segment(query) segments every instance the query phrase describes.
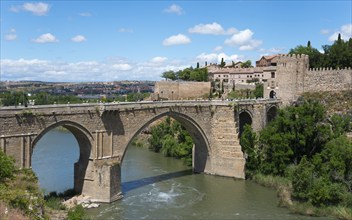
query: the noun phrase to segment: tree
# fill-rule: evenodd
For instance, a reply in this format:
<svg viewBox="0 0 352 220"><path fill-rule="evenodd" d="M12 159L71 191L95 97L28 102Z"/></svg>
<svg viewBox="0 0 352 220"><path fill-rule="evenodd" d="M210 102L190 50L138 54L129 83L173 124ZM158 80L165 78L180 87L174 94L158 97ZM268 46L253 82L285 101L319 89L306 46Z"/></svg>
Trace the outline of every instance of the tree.
<svg viewBox="0 0 352 220"><path fill-rule="evenodd" d="M176 80L177 78L177 76L175 72L173 71L167 71L162 73L162 78L173 80Z"/></svg>
<svg viewBox="0 0 352 220"><path fill-rule="evenodd" d="M247 124L244 126L244 130L241 136L240 140L240 144L243 152L245 153L246 157L246 165L245 163L246 170L246 174L247 178L250 178L260 165L260 152L257 146L257 137L255 132L253 132L252 127Z"/></svg>
<svg viewBox="0 0 352 220"><path fill-rule="evenodd" d="M243 68L247 68L252 67L251 61L249 60L246 61L241 64L242 69Z"/></svg>
<svg viewBox="0 0 352 220"><path fill-rule="evenodd" d="M221 59L220 67L223 67L227 64L224 62L224 58Z"/></svg>

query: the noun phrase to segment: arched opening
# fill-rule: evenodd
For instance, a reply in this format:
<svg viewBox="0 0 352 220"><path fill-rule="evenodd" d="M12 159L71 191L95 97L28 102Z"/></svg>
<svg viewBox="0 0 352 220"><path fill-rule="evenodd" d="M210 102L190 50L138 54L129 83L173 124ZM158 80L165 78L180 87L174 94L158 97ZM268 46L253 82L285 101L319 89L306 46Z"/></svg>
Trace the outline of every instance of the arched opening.
<svg viewBox="0 0 352 220"><path fill-rule="evenodd" d="M271 106L267 112L267 117L266 115L267 123L271 122L276 116L277 114L277 108L276 106L272 106L272 108Z"/></svg>
<svg viewBox="0 0 352 220"><path fill-rule="evenodd" d="M272 92L271 90L269 96L270 98L271 99L276 99L276 93L273 89Z"/></svg>
<svg viewBox="0 0 352 220"><path fill-rule="evenodd" d="M177 167L178 171L176 172L170 171L167 167L171 167L169 163L176 164L183 163L182 160L170 159L169 157L167 164L160 163L156 166L155 166L149 162L144 161L143 167L136 171L129 170L127 174L124 174L124 167L126 164L141 163L143 156L138 156L138 152L131 145L132 141L143 131L147 128L150 129L149 125L156 121L160 121L165 119L165 116L168 116L180 124L186 130L193 141L193 150L191 145L192 161L192 166L193 172L200 173L205 171L209 152L209 146L208 142L200 128L190 117L182 114L172 112L174 113L164 113L153 118L144 125L140 127L136 133L134 134L125 150L121 161L122 165L122 191L125 192L138 187L173 178L192 174L191 167L185 168L187 166L181 166ZM156 173L156 176L146 178L141 175L142 180L137 180L131 181L131 173L137 173L143 170L142 174L149 173L154 169L157 170L164 169L163 165L165 168L162 175ZM142 159L132 162L130 158L134 159L134 156ZM161 150L160 153L157 157L164 157ZM127 160L124 159L127 154ZM131 154L135 153L135 155Z"/></svg>
<svg viewBox="0 0 352 220"><path fill-rule="evenodd" d="M40 185L45 188L45 192L48 193L52 191L61 192L73 187L74 191L77 193L81 193L83 189L84 179L89 160L91 149L91 136L88 131L76 123L68 121L62 121L54 124L43 130L34 140L32 144L33 148L31 159L31 166L38 177Z"/></svg>
<svg viewBox="0 0 352 220"><path fill-rule="evenodd" d="M245 111L242 111L239 115L239 136L240 138L244 130L244 126L247 124L252 125L252 118L249 112Z"/></svg>

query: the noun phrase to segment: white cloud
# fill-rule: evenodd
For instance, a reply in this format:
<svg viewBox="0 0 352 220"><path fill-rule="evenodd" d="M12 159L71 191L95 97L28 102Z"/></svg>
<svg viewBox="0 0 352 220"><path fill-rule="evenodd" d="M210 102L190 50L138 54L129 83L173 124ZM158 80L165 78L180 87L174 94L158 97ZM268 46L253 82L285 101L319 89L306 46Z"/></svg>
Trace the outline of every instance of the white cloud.
<svg viewBox="0 0 352 220"><path fill-rule="evenodd" d="M157 56L159 57L155 57L150 60L151 62L156 63L163 63L164 62L169 58L165 57L161 57Z"/></svg>
<svg viewBox="0 0 352 220"><path fill-rule="evenodd" d="M189 38L186 36L182 34L177 34L179 35L174 35L167 38L163 41L163 45L165 46L178 45L185 44L189 44L191 42L190 38Z"/></svg>
<svg viewBox="0 0 352 220"><path fill-rule="evenodd" d="M16 30L12 28L13 29L10 29L9 33L5 35L5 40L9 41L13 41L17 39L17 37Z"/></svg>
<svg viewBox="0 0 352 220"><path fill-rule="evenodd" d="M133 33L133 29L125 28L120 28L118 31L118 32L123 33Z"/></svg>
<svg viewBox="0 0 352 220"><path fill-rule="evenodd" d="M347 39L352 38L352 23L350 24L348 24L341 26L340 30L335 32L329 37L329 41L333 42L333 41L337 40L339 32L341 35L341 39L345 40L349 40Z"/></svg>
<svg viewBox="0 0 352 220"><path fill-rule="evenodd" d="M82 42L86 41L86 39L83 35L78 35L70 39L74 42L79 42L77 43Z"/></svg>
<svg viewBox="0 0 352 220"><path fill-rule="evenodd" d="M124 63L122 64L113 64L112 67L114 69L124 71L131 70L133 68L130 64Z"/></svg>
<svg viewBox="0 0 352 220"><path fill-rule="evenodd" d="M5 40L9 41L13 41L17 39L17 35L15 34L9 34L5 35Z"/></svg>
<svg viewBox="0 0 352 220"><path fill-rule="evenodd" d="M253 50L260 46L262 43L262 41L260 40L252 39L252 37L254 33L249 29L246 29L242 31L231 36L233 37L230 38L225 40L224 44L231 46L239 46L239 50Z"/></svg>
<svg viewBox="0 0 352 220"><path fill-rule="evenodd" d="M168 59L164 57L154 57L154 58L146 62L135 63L123 58L109 58L108 60L100 61L61 62L35 59L28 60L24 59L13 60L9 59L0 60L0 65L1 75L3 80L38 80L55 81L53 82L62 81L80 82L89 81L103 81L126 80L160 80L162 73L168 70L172 70L177 71L189 67L191 62L175 61L174 60L168 61Z"/></svg>
<svg viewBox="0 0 352 220"><path fill-rule="evenodd" d="M31 40L34 42L39 43L49 43L58 42L57 38L53 35L51 33L47 33L45 34L44 34L35 39Z"/></svg>
<svg viewBox="0 0 352 220"><path fill-rule="evenodd" d="M255 40L253 39L251 40L244 45L241 45L239 48L239 50L244 50L242 51L249 50L254 50L258 48L262 43L262 41L260 40Z"/></svg>
<svg viewBox="0 0 352 220"><path fill-rule="evenodd" d="M221 25L215 22L211 23L213 24L199 24L193 27L188 29L189 33L207 34L218 35L229 35L234 34L238 32L235 28L229 28L229 29L225 31Z"/></svg>
<svg viewBox="0 0 352 220"><path fill-rule="evenodd" d="M36 3L25 3L22 5L11 6L10 11L15 12L25 11L30 12L35 15L40 16L46 15L49 11L50 10L50 6L46 3L40 2Z"/></svg>
<svg viewBox="0 0 352 220"><path fill-rule="evenodd" d="M184 14L184 12L182 8L178 5L174 4L172 4L172 5L165 9L164 12L168 13L172 13L180 15Z"/></svg>
<svg viewBox="0 0 352 220"><path fill-rule="evenodd" d="M229 62L233 61L235 62L239 61L241 56L237 55L238 54L228 55L224 53L213 53L205 54L207 53L202 53L196 57L196 60L201 62L205 62L205 61L209 63L220 63L223 58L225 62Z"/></svg>

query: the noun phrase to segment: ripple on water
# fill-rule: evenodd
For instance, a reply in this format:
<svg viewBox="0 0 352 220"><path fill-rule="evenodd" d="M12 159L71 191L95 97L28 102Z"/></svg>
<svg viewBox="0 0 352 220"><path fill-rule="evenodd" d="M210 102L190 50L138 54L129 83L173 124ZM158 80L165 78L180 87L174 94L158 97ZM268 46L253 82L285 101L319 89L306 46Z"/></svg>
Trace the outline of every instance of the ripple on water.
<svg viewBox="0 0 352 220"><path fill-rule="evenodd" d="M192 187L186 186L180 183L171 183L171 185L168 181L163 183L153 184L150 190L147 192L136 195L130 196L124 199L124 203L129 206L143 206L148 209L152 210L157 209L184 208L184 207L193 205L202 200L205 194L201 193L196 189Z"/></svg>

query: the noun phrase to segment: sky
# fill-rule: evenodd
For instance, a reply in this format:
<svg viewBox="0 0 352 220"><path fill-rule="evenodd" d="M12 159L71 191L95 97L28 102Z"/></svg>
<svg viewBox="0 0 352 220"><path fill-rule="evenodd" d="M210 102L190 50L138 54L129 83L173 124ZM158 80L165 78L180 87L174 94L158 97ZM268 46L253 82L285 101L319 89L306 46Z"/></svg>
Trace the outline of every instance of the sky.
<svg viewBox="0 0 352 220"><path fill-rule="evenodd" d="M352 36L352 0L340 1L302 1L279 0L259 1L171 1L167 0L161 1L95 1L91 0L83 1L19 1L1 0L0 33L0 81L34 80L56 82L86 82L132 80L161 80L161 73L170 70L176 71L199 64L203 66L207 63L219 63L223 57L226 62L251 60L253 65L261 56L282 53L288 53L290 49L300 45L306 45L309 39L313 47L322 50L322 45L331 44L337 39L338 32L346 40Z"/></svg>

